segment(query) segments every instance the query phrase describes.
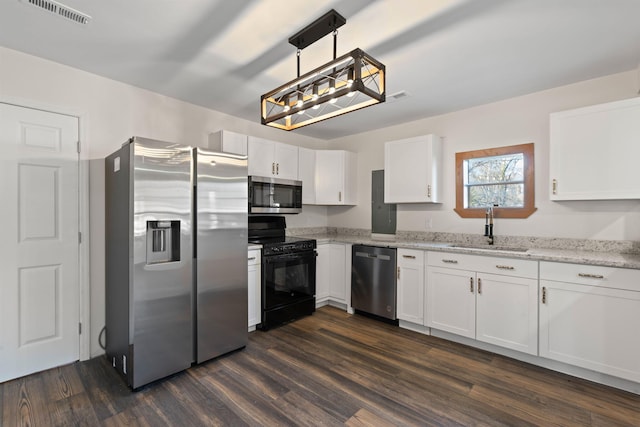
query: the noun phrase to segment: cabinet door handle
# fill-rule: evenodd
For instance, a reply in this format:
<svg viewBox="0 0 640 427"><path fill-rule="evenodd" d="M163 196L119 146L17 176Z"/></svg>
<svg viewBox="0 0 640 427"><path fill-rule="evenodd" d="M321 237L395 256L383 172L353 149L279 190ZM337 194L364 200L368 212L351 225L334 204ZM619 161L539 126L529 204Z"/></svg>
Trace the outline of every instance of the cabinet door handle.
<svg viewBox="0 0 640 427"><path fill-rule="evenodd" d="M256 257L250 257L249 256L248 261L252 261L256 259Z"/></svg>
<svg viewBox="0 0 640 427"><path fill-rule="evenodd" d="M427 197L430 198L431 198L431 187L430 183L427 187Z"/></svg>
<svg viewBox="0 0 640 427"><path fill-rule="evenodd" d="M578 273L578 276L584 278L603 279L604 279L604 277L603 275L595 274L582 273Z"/></svg>
<svg viewBox="0 0 640 427"><path fill-rule="evenodd" d="M453 264L457 264L458 262L457 260L453 259L442 259L443 264L444 263Z"/></svg>
<svg viewBox="0 0 640 427"><path fill-rule="evenodd" d="M397 267L397 280L400 280L400 267Z"/></svg>
<svg viewBox="0 0 640 427"><path fill-rule="evenodd" d="M557 195L557 190L558 184L556 179L553 179L552 182L552 194Z"/></svg>
<svg viewBox="0 0 640 427"><path fill-rule="evenodd" d="M542 290L542 304L546 304L546 287L543 287Z"/></svg>
<svg viewBox="0 0 640 427"><path fill-rule="evenodd" d="M275 162L272 162L272 174L275 174Z"/></svg>
<svg viewBox="0 0 640 427"><path fill-rule="evenodd" d="M340 190L338 200L341 201L342 201L342 193Z"/></svg>
<svg viewBox="0 0 640 427"><path fill-rule="evenodd" d="M474 291L473 281L473 277L470 277L470 292L473 293Z"/></svg>
<svg viewBox="0 0 640 427"><path fill-rule="evenodd" d="M279 163L276 163L276 174L279 175Z"/></svg>
<svg viewBox="0 0 640 427"><path fill-rule="evenodd" d="M416 257L412 255L403 255L403 258L412 259L416 259Z"/></svg>
<svg viewBox="0 0 640 427"><path fill-rule="evenodd" d="M477 281L477 286L478 294L481 294L482 290L481 292L481 278L478 278Z"/></svg>
<svg viewBox="0 0 640 427"><path fill-rule="evenodd" d="M514 270L515 268L516 267L504 265L496 265L496 268L506 270Z"/></svg>

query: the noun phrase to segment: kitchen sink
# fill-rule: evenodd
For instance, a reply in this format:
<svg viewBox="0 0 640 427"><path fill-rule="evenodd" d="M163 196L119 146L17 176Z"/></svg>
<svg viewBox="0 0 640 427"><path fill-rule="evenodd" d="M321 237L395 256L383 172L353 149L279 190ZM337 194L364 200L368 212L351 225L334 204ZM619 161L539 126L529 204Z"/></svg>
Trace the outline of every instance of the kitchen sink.
<svg viewBox="0 0 640 427"><path fill-rule="evenodd" d="M523 253L528 251L528 248L508 247L503 246L481 245L465 245L453 244L453 245L448 246L452 248L471 249L483 250L494 251L499 251L514 252Z"/></svg>

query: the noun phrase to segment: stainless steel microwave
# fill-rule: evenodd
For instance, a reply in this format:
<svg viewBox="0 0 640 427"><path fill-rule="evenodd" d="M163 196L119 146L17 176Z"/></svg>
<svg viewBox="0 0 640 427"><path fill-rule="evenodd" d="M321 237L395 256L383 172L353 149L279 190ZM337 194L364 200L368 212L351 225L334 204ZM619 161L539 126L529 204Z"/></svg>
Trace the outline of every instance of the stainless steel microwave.
<svg viewBox="0 0 640 427"><path fill-rule="evenodd" d="M253 176L249 176L248 186L249 213L298 214L302 211L302 182L297 180L288 180L276 178Z"/></svg>

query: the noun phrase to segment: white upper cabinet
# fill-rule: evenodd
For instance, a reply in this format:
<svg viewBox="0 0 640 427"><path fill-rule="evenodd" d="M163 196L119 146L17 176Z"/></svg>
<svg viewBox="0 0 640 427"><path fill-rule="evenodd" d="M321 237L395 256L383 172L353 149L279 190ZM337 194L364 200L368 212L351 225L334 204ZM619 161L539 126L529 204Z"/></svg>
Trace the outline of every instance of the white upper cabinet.
<svg viewBox="0 0 640 427"><path fill-rule="evenodd" d="M550 114L550 200L595 200L618 199L640 199L640 169L637 165L640 154L640 97L630 99Z"/></svg>
<svg viewBox="0 0 640 427"><path fill-rule="evenodd" d="M395 141L385 143L385 168L384 185L385 203L440 203L442 196L441 162L442 152L442 142L439 136L432 134Z"/></svg>
<svg viewBox="0 0 640 427"><path fill-rule="evenodd" d="M318 150L316 153L316 174L315 178L316 200L315 204L324 205L357 205L357 157L355 153L341 150Z"/></svg>
<svg viewBox="0 0 640 427"><path fill-rule="evenodd" d="M316 150L300 147L298 148L298 172L299 170L298 178L302 183L302 204L315 204L316 202L315 192Z"/></svg>
<svg viewBox="0 0 640 427"><path fill-rule="evenodd" d="M212 150L227 153L242 155L247 155L248 149L247 145L248 143L248 136L246 135L233 132L226 130L219 130L221 131L209 135L209 148Z"/></svg>
<svg viewBox="0 0 640 427"><path fill-rule="evenodd" d="M248 169L249 175L296 180L298 179L298 147L269 140L257 137L248 136Z"/></svg>

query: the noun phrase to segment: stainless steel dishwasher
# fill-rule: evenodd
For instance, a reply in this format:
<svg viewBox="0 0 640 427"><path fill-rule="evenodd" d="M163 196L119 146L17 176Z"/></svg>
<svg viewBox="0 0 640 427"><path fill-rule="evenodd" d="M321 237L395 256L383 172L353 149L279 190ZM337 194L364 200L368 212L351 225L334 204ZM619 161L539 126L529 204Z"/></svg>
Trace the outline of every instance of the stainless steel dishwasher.
<svg viewBox="0 0 640 427"><path fill-rule="evenodd" d="M352 245L352 252L351 306L356 310L396 321L396 249L392 248L363 245Z"/></svg>

